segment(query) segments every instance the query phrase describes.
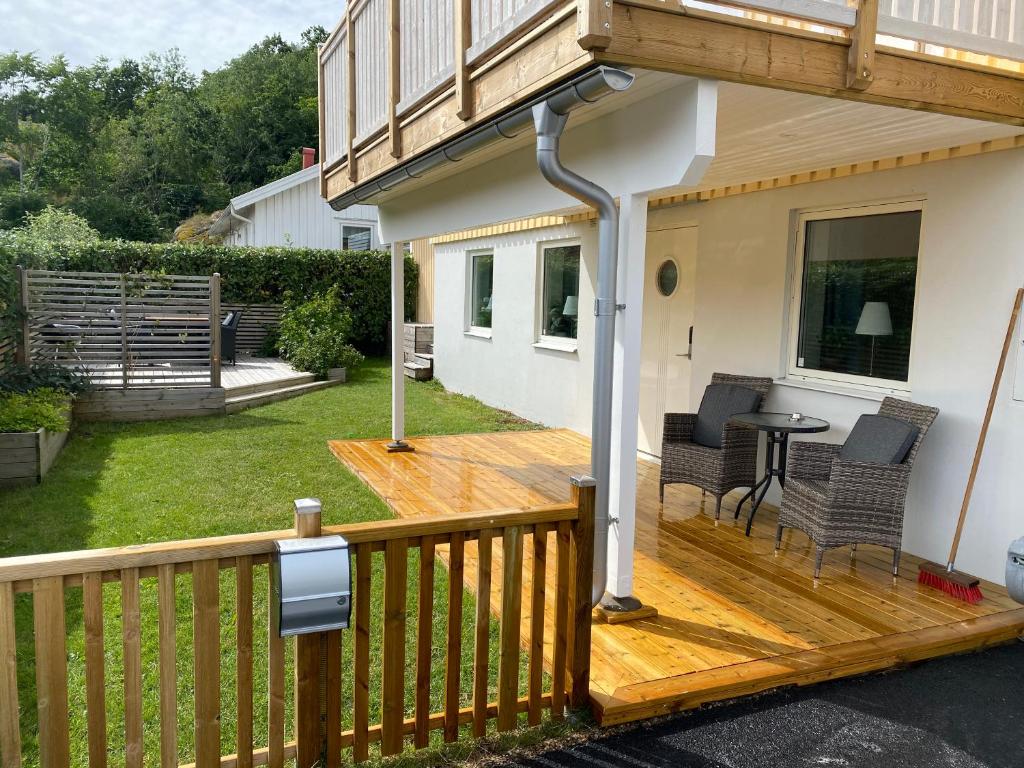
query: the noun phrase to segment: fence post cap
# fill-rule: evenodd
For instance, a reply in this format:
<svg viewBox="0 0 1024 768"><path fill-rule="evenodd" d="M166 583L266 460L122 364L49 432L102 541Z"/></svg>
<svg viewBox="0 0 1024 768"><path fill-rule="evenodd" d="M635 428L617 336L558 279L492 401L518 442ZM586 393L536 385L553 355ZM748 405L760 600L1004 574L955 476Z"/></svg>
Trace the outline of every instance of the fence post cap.
<svg viewBox="0 0 1024 768"><path fill-rule="evenodd" d="M573 486L581 488L590 487L594 487L598 484L594 477L587 475L577 475L570 478L570 482Z"/></svg>
<svg viewBox="0 0 1024 768"><path fill-rule="evenodd" d="M300 515L305 514L319 514L322 510L322 504L320 499L314 498L302 498L294 501L295 513Z"/></svg>

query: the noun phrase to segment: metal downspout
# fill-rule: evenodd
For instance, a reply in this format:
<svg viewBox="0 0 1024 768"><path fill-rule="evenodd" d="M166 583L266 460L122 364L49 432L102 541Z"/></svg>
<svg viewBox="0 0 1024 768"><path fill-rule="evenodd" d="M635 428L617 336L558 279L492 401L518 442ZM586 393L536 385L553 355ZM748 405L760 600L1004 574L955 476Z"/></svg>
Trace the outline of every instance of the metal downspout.
<svg viewBox="0 0 1024 768"><path fill-rule="evenodd" d="M536 154L540 172L551 185L590 206L598 212L599 259L594 313L596 317L592 423L591 471L596 481L594 564L592 602L596 606L604 595L607 578L607 544L609 524L612 401L619 215L614 199L606 190L563 166L559 158L559 141L569 115L556 112L548 100L532 107L537 137Z"/></svg>

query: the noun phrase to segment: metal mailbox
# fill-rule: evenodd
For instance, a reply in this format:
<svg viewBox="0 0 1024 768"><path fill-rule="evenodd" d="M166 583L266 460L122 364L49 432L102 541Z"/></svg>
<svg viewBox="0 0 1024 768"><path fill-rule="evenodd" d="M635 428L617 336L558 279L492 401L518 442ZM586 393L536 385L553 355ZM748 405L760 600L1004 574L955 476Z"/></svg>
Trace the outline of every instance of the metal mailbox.
<svg viewBox="0 0 1024 768"><path fill-rule="evenodd" d="M278 631L281 637L343 629L349 626L351 607L351 578L348 542L340 535L323 537L285 540L275 542L274 573L274 597L277 602Z"/></svg>

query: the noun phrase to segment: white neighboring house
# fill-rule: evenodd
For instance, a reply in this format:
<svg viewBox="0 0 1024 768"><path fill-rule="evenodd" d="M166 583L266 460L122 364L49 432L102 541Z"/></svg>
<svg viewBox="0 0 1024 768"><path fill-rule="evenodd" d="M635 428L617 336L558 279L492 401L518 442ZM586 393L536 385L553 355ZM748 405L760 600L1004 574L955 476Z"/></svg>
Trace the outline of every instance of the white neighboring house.
<svg viewBox="0 0 1024 768"><path fill-rule="evenodd" d="M380 248L377 230L377 210L375 206L354 205L341 212L335 211L320 195L318 165L313 161L312 152L304 152L304 169L233 198L222 216L210 230L210 234L223 236L224 244L240 246L270 246L354 250L372 250Z"/></svg>

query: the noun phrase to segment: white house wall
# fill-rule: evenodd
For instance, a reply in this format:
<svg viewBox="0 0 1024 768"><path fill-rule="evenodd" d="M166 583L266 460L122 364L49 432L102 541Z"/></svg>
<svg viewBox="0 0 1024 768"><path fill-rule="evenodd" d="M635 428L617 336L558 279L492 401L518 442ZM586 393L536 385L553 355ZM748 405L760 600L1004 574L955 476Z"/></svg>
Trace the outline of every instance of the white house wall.
<svg viewBox="0 0 1024 768"><path fill-rule="evenodd" d="M434 310L435 374L449 390L472 395L544 425L565 426L589 434L593 367L593 317L584 308L593 306L593 286L596 279L597 251L596 229L587 225L576 227L555 227L482 240L435 246L435 301ZM536 291L540 245L545 242L558 242L577 238L581 244L579 349L577 353L533 347L537 337ZM467 254L485 245L494 252L492 337L488 339L466 333Z"/></svg>
<svg viewBox="0 0 1024 768"><path fill-rule="evenodd" d="M786 369L789 306L793 268L793 211L924 196L919 266L919 282L910 373L911 398L942 410L916 462L908 505L904 541L906 551L945 562L1015 289L1024 282L1024 151L1015 150L651 211L649 228L692 222L699 227L691 401L697 403L714 370L781 377ZM447 386L545 424L589 432L593 318L581 312L578 355L534 350L538 240L582 235L584 265L579 306L589 305L597 242L589 223L440 246L437 250L436 372ZM1024 533L1018 476L1024 464L1024 403L1011 396L1024 376L1011 355L991 429L958 559L960 568L1001 583L1007 544ZM841 443L860 413L876 412L881 396L852 395L782 384L774 386L767 408L784 412L798 411L830 420L834 428L819 439ZM493 339L464 337L466 249L495 246L495 303Z"/></svg>
<svg viewBox="0 0 1024 768"><path fill-rule="evenodd" d="M319 195L318 179L314 178L256 202L241 213L253 223L248 224L235 220L229 242L234 245L261 246L283 246L331 249L341 249L341 221L371 226L373 248L378 246L375 207L356 205L342 212L334 211Z"/></svg>

